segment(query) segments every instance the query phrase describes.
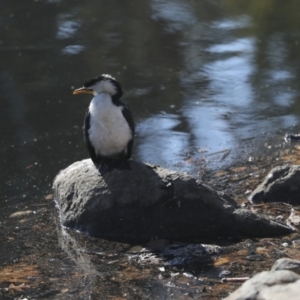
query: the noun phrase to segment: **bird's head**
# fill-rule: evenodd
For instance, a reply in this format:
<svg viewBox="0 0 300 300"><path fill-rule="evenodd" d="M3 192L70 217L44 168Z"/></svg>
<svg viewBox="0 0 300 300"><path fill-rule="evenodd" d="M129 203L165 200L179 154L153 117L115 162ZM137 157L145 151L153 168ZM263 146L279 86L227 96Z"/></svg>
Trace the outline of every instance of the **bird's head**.
<svg viewBox="0 0 300 300"><path fill-rule="evenodd" d="M123 94L122 89L119 83L111 76L107 74L103 74L95 78L88 80L84 83L84 86L78 89L73 90L73 95L86 93L95 95L103 93L107 93L108 94L113 98L117 98L119 99Z"/></svg>

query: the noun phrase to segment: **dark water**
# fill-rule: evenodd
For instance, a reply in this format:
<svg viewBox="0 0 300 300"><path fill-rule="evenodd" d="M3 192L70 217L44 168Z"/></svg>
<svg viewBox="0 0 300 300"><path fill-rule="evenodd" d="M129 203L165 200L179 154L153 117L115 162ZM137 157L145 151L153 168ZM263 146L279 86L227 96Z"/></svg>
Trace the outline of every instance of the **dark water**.
<svg viewBox="0 0 300 300"><path fill-rule="evenodd" d="M102 73L108 73L116 77L121 84L125 93L124 100L132 109L137 126L137 135L134 152L134 159L147 161L171 168L186 170L196 174L200 172L201 162L205 162L207 167L218 168L231 163L244 151L255 151L255 140L262 137L269 141L293 130L299 124L300 108L299 94L300 36L299 1L251 1L227 0L185 1L181 0L165 1L108 1L13 0L0 2L0 43L1 63L0 76L1 172L1 225L7 226L10 213L44 201L44 196L50 193L53 179L59 170L76 161L87 157L81 130L84 114L90 100L89 96L73 97L72 90L76 87L80 87L85 80ZM220 153L227 154L209 164L211 158ZM2 251L7 251L7 238L2 238ZM9 256L2 256L0 263L6 264Z"/></svg>

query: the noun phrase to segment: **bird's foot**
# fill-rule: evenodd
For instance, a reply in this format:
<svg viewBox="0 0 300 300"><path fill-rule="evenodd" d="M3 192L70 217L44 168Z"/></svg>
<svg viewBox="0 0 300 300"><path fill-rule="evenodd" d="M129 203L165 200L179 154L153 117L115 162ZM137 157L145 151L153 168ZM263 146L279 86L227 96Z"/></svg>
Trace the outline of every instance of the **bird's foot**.
<svg viewBox="0 0 300 300"><path fill-rule="evenodd" d="M101 175L103 175L114 170L114 169L123 170L129 170L131 169L130 164L128 161L129 160L106 160L99 163L101 164L96 166L96 167L98 171Z"/></svg>

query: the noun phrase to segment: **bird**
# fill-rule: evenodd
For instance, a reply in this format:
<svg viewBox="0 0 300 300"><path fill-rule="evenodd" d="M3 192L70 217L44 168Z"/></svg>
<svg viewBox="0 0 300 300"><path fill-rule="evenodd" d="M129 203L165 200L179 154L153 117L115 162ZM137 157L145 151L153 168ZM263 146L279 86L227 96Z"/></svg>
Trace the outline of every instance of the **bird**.
<svg viewBox="0 0 300 300"><path fill-rule="evenodd" d="M74 90L72 95L83 94L91 94L94 96L91 101L85 115L83 130L85 143L92 161L99 172L102 175L116 168L128 168L127 160L131 157L134 139L135 130L135 126L131 112L127 105L119 99L124 95L120 84L113 76L106 74L101 75L86 81L82 87Z"/></svg>

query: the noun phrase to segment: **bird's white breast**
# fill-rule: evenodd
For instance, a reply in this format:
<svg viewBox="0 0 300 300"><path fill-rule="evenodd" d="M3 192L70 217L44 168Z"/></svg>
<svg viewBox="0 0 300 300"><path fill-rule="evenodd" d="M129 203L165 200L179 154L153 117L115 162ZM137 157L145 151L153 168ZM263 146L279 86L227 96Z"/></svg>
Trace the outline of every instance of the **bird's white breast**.
<svg viewBox="0 0 300 300"><path fill-rule="evenodd" d="M128 142L132 137L131 131L127 122L123 116L122 111L122 106L117 106L113 104L110 95L103 93L104 94L99 94L94 97L89 107L91 117L90 119L89 138L97 154L107 156L118 154L126 148Z"/></svg>

